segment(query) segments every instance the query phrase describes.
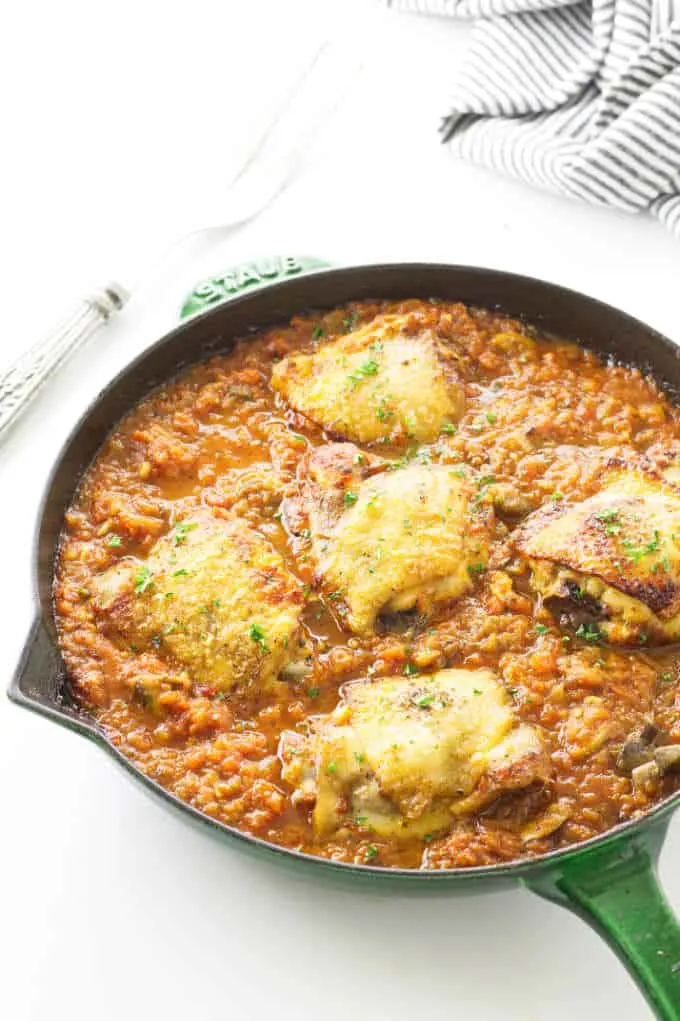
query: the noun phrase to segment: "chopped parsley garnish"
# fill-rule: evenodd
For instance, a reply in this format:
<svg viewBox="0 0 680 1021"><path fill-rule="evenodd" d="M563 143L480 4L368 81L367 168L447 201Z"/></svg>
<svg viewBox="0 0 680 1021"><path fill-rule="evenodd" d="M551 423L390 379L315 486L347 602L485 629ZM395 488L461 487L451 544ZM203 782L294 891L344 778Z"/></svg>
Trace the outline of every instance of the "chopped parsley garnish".
<svg viewBox="0 0 680 1021"><path fill-rule="evenodd" d="M549 631L549 627L539 623L534 626L534 630L537 634L541 635L545 634Z"/></svg>
<svg viewBox="0 0 680 1021"><path fill-rule="evenodd" d="M473 501L476 506L483 500L490 485L494 484L496 480L494 476L483 476L478 482L478 491Z"/></svg>
<svg viewBox="0 0 680 1021"><path fill-rule="evenodd" d="M320 326L316 326L312 334L312 339L317 340L324 336L324 331Z"/></svg>
<svg viewBox="0 0 680 1021"><path fill-rule="evenodd" d="M609 536L616 535L621 531L622 525L619 516L619 512L614 508L605 508L595 515L596 519L605 524L605 533Z"/></svg>
<svg viewBox="0 0 680 1021"><path fill-rule="evenodd" d="M376 417L381 422L386 422L394 417L394 412L387 407L386 406L386 399L382 398L380 403L376 410Z"/></svg>
<svg viewBox="0 0 680 1021"><path fill-rule="evenodd" d="M359 318L358 312L353 312L350 317L343 319L343 326L346 332L350 332L355 329Z"/></svg>
<svg viewBox="0 0 680 1021"><path fill-rule="evenodd" d="M177 570L172 573L172 577L186 576L189 572L187 570L182 568Z"/></svg>
<svg viewBox="0 0 680 1021"><path fill-rule="evenodd" d="M377 857L379 852L378 847L374 844L369 844L367 848L367 857L370 859Z"/></svg>
<svg viewBox="0 0 680 1021"><path fill-rule="evenodd" d="M379 370L379 363L373 359L369 359L364 362L353 372L348 375L352 388L355 389L366 377L376 375Z"/></svg>
<svg viewBox="0 0 680 1021"><path fill-rule="evenodd" d="M491 411L486 411L486 419L489 424L495 424L497 420L497 415Z"/></svg>
<svg viewBox="0 0 680 1021"><path fill-rule="evenodd" d="M434 696L430 694L425 694L415 699L415 704L420 707L429 707L432 703L434 699Z"/></svg>
<svg viewBox="0 0 680 1021"><path fill-rule="evenodd" d="M356 455L355 459L355 463L362 465L365 463L365 458L363 454L360 453Z"/></svg>
<svg viewBox="0 0 680 1021"><path fill-rule="evenodd" d="M404 667L403 673L408 676L413 675L418 673L418 668L414 665L408 662Z"/></svg>
<svg viewBox="0 0 680 1021"><path fill-rule="evenodd" d="M332 761L328 763L327 768L327 772L331 774L335 773L337 770L337 764Z"/></svg>
<svg viewBox="0 0 680 1021"><path fill-rule="evenodd" d="M122 538L115 534L110 534L107 540L107 546L110 548L119 548L122 544Z"/></svg>
<svg viewBox="0 0 680 1021"><path fill-rule="evenodd" d="M448 434L452 434L456 432L456 426L449 421L445 421L441 427L441 431Z"/></svg>
<svg viewBox="0 0 680 1021"><path fill-rule="evenodd" d="M659 677L660 681L664 683L671 683L673 680L673 674L670 672L662 672Z"/></svg>
<svg viewBox="0 0 680 1021"><path fill-rule="evenodd" d="M482 695L483 691L482 690L477 688L473 688L473 695L478 696Z"/></svg>
<svg viewBox="0 0 680 1021"><path fill-rule="evenodd" d="M596 643L600 641L603 636L601 631L595 624L580 624L576 631L576 636L587 642Z"/></svg>
<svg viewBox="0 0 680 1021"><path fill-rule="evenodd" d="M622 546L626 549L628 556L636 563L645 556L658 551L660 543L660 535L659 531L655 529L653 539L637 547L632 540L624 538L621 541Z"/></svg>
<svg viewBox="0 0 680 1021"><path fill-rule="evenodd" d="M249 637L257 644L258 644L263 652L268 652L270 651L266 643L266 637L262 627L256 624L251 624L249 630Z"/></svg>
<svg viewBox="0 0 680 1021"><path fill-rule="evenodd" d="M555 490L552 495L551 499L556 502L558 502L564 499L564 495L560 490Z"/></svg>
<svg viewBox="0 0 680 1021"><path fill-rule="evenodd" d="M468 565L467 570L471 577L480 576L485 570L485 564L481 562Z"/></svg>
<svg viewBox="0 0 680 1021"><path fill-rule="evenodd" d="M320 693L320 687L311 687L307 689L307 693L310 698L315 699Z"/></svg>
<svg viewBox="0 0 680 1021"><path fill-rule="evenodd" d="M189 522L183 522L175 526L172 535L173 545L178 546L184 543L189 532L197 528L197 524Z"/></svg>
<svg viewBox="0 0 680 1021"><path fill-rule="evenodd" d="M354 756L355 760L358 764L362 764L364 762L365 756L361 753L354 752Z"/></svg>
<svg viewBox="0 0 680 1021"><path fill-rule="evenodd" d="M346 506L351 506L357 502L358 496L353 492L348 490L344 494L343 501Z"/></svg>
<svg viewBox="0 0 680 1021"><path fill-rule="evenodd" d="M137 594L141 594L145 592L149 586L153 584L153 580L152 573L147 565L142 565L139 569L135 577L135 591Z"/></svg>

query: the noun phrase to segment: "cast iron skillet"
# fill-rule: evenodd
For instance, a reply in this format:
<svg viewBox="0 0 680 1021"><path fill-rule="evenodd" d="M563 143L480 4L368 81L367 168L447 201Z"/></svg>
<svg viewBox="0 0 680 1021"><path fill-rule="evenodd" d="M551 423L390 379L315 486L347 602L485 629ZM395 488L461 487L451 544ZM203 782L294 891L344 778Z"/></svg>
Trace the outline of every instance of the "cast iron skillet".
<svg viewBox="0 0 680 1021"><path fill-rule="evenodd" d="M234 338L286 320L301 310L329 308L355 299L433 297L496 308L600 352L650 370L674 395L680 394L680 351L671 341L619 311L580 294L549 283L497 271L448 265L399 264L329 270L294 276L260 290L248 291L197 316L165 336L123 371L95 400L67 441L48 482L38 522L34 555L37 615L9 691L11 699L94 740L158 798L242 846L317 870L318 875L340 875L394 887L471 892L516 880L549 899L570 908L597 929L627 965L662 1021L680 1020L680 928L657 882L656 864L671 812L680 802L680 792L660 803L645 818L627 823L581 845L519 863L426 873L338 863L271 846L199 813L140 772L116 750L92 718L77 707L69 695L65 669L57 647L51 594L56 550L63 517L81 477L111 429L149 391L187 365L229 348ZM193 295L208 302L220 296L219 287L209 286Z"/></svg>

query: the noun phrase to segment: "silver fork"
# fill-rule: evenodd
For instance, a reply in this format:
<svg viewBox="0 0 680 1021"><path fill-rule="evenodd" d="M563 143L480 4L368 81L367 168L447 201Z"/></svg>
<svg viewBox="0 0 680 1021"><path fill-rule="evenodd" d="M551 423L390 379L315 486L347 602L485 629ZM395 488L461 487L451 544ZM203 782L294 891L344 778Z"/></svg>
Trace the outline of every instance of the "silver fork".
<svg viewBox="0 0 680 1021"><path fill-rule="evenodd" d="M210 224L208 217L184 233L163 256L201 234L210 234L220 239L256 219L286 188L294 177L307 146L311 146L319 130L335 111L361 67L361 56L355 45L349 45L342 35L321 44L306 67L286 92L255 144L229 185L226 206L222 207L218 225ZM0 375L0 441L42 387L71 355L126 305L142 278L140 273L129 289L114 281L89 296L50 334L32 347Z"/></svg>

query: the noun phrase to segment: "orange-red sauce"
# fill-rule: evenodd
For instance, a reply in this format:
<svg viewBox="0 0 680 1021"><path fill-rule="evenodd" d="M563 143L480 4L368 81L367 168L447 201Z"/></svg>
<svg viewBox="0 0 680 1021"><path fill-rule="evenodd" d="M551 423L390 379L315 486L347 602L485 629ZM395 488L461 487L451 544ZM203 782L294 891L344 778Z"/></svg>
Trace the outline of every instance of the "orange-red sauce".
<svg viewBox="0 0 680 1021"><path fill-rule="evenodd" d="M459 349L468 409L456 430L417 450L405 441L376 447L387 458L466 463L497 487L508 486L513 495L499 511L494 543L500 548L527 508L547 501L590 496L598 479L579 469L579 456L553 458L556 446L626 448L652 453L680 442L680 415L656 386L637 369L606 364L579 346L542 337L534 330L502 316L453 304L413 301L358 304L320 315L310 314L237 344L231 352L195 368L150 395L115 428L85 478L65 520L55 588L55 604L62 650L78 697L91 709L117 746L139 769L209 816L278 844L345 861L430 868L472 866L530 856L583 840L648 809L653 801L680 786L678 776L668 775L654 795L633 792L630 779L615 771L616 754L624 735L652 714L670 741L680 741L677 651L617 650L578 640L528 595L520 580L503 570L487 570L471 594L449 607L420 631L361 638L346 633L332 606L315 588L312 564L295 557L278 512L281 498L294 483L297 464L308 449L330 439L320 429L285 406L268 385L272 364L289 352L310 350L385 311L407 311ZM548 788L503 796L476 818L460 821L448 835L393 845L355 827L317 843L306 812L293 806L276 755L280 733L336 706L339 686L355 676L402 673L407 662L426 672L447 666L490 667L500 674L512 696L518 717L542 728L552 758L553 778ZM108 638L102 631L91 606L91 579L123 556L146 554L175 518L185 516L201 504L222 515L238 514L267 536L307 587L304 627L315 651L311 674L253 702L240 695L224 697L206 685L178 684L178 665ZM569 818L550 835L527 842L519 833L527 819L557 800L569 806ZM148 670L160 677L161 703L146 708L134 679Z"/></svg>

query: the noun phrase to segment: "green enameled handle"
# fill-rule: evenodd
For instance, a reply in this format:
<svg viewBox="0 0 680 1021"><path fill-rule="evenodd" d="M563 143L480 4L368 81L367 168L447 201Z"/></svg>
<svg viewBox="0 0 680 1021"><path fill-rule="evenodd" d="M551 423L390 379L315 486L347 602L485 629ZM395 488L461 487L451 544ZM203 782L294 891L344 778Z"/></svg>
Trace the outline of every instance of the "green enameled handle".
<svg viewBox="0 0 680 1021"><path fill-rule="evenodd" d="M214 276L200 281L184 299L180 309L180 319L200 313L239 294L293 277L331 267L330 263L315 256L306 256L277 255L263 258L258 258L232 266Z"/></svg>
<svg viewBox="0 0 680 1021"><path fill-rule="evenodd" d="M525 878L524 883L537 893L574 911L602 935L629 970L661 1021L680 1021L680 925L665 897L657 877L657 858L668 823L664 818L638 835L615 838L602 847L571 856L552 870Z"/></svg>

